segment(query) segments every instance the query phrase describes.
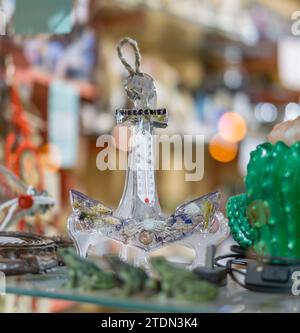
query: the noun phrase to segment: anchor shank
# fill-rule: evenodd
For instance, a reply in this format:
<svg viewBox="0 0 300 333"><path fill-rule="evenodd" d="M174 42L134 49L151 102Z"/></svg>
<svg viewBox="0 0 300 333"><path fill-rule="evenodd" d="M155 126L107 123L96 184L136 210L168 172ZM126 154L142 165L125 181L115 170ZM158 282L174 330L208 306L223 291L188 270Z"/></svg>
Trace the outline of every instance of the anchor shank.
<svg viewBox="0 0 300 333"><path fill-rule="evenodd" d="M142 117L132 125L131 149L128 160L129 161L128 166L125 185L123 195L118 208L115 213L117 217L126 218L132 218L141 221L146 218L157 219L161 219L161 210L157 193L155 177L155 147L153 133L153 123L148 119Z"/></svg>

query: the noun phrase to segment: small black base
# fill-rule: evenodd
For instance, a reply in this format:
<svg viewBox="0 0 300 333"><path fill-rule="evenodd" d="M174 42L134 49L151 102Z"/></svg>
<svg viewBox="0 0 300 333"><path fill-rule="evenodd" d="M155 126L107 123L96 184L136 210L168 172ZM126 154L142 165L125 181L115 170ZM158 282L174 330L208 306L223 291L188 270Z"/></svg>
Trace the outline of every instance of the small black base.
<svg viewBox="0 0 300 333"><path fill-rule="evenodd" d="M227 272L226 268L220 267L211 268L207 267L197 267L197 268L192 271L198 276L198 277L216 285L220 287L226 285L227 283Z"/></svg>
<svg viewBox="0 0 300 333"><path fill-rule="evenodd" d="M292 288L294 281L292 277L293 272L300 271L300 264L289 265L269 264L264 264L257 261L252 260L248 260L247 265L247 270L245 280L245 286L250 289L256 291L292 294Z"/></svg>

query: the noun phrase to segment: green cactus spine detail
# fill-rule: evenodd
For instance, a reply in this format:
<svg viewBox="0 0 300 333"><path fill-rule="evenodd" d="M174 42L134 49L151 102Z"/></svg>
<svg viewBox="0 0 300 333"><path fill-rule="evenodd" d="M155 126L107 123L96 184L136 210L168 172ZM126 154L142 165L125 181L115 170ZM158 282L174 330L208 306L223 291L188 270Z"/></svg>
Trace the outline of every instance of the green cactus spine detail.
<svg viewBox="0 0 300 333"><path fill-rule="evenodd" d="M236 196L230 198L227 204L227 215L229 219L229 227L230 225L232 235L235 241L237 241L243 248L247 248L252 246L253 240L253 230L251 226L248 222L246 215L247 201L247 197L245 193L240 195Z"/></svg>
<svg viewBox="0 0 300 333"><path fill-rule="evenodd" d="M246 193L229 199L227 205L227 214L229 219L229 223L234 238L239 244L245 248L252 247L257 254L266 256L270 256L294 258L300 258L300 141L289 147L284 142L278 142L274 145L267 143L258 146L250 155L250 161L247 168L247 176L245 177Z"/></svg>

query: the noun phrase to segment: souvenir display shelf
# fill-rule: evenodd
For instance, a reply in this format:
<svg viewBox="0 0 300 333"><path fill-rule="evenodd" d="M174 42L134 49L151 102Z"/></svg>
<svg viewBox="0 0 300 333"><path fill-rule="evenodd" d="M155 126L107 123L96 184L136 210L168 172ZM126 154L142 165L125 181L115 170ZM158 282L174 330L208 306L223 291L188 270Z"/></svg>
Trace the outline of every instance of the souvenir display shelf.
<svg viewBox="0 0 300 333"><path fill-rule="evenodd" d="M192 312L196 313L207 312L233 313L244 312L300 312L300 297L278 294L255 293L241 288L230 279L226 287L220 288L219 296L214 302L194 303L162 299L159 296L150 298L121 296L116 294L112 291L94 292L85 292L74 289L72 290L64 288L64 284L67 278L65 267L60 267L46 274L17 276L13 277L8 277L6 283L6 290L7 294L13 294L54 299L68 300L69 301L92 304L125 311L168 312Z"/></svg>

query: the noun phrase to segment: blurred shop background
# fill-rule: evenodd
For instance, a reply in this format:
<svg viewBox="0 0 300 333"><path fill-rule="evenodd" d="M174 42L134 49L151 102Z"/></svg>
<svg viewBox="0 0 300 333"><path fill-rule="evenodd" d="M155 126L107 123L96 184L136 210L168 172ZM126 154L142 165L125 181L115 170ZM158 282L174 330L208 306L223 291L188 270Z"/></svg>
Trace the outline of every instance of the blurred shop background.
<svg viewBox="0 0 300 333"><path fill-rule="evenodd" d="M300 1L292 0L279 1L275 0L104 0L1 0L0 5L0 163L14 168L13 163L9 164L8 138L14 134L27 140L36 147L36 154L21 158L22 178L28 183L46 188L58 201L58 207L43 221L49 233L65 232L67 217L70 213L69 188L75 188L113 207L117 206L122 194L125 178L125 171L98 171L95 161L100 150L95 144L100 135L114 133L116 109L128 105L123 85L127 73L117 57L116 44L125 35L137 40L142 54L142 71L151 75L155 80L158 97L158 107L166 107L169 113L169 126L159 133L168 134L202 134L205 138L204 176L201 181L185 182L185 171L158 171L157 178L159 195L163 211L170 212L179 204L192 198L219 189L222 193L222 210L229 195L243 192L243 182L250 151L258 144L264 141L272 127L283 120L293 119L300 115L299 93L300 85ZM9 93L12 86L16 94ZM125 56L132 56L129 49Z"/></svg>

